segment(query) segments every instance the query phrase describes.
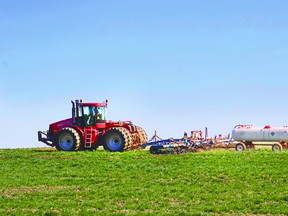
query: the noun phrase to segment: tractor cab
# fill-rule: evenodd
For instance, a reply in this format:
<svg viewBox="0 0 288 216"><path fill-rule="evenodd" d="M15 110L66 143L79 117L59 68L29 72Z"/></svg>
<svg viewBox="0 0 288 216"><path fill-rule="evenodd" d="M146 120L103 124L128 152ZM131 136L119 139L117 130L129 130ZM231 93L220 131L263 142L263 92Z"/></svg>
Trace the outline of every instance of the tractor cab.
<svg viewBox="0 0 288 216"><path fill-rule="evenodd" d="M106 107L100 106L94 106L84 105L86 106L82 106L81 112L83 117L83 122L85 126L91 126L96 124L96 122L106 121Z"/></svg>
<svg viewBox="0 0 288 216"><path fill-rule="evenodd" d="M103 123L106 121L106 117L107 99L105 102L101 103L82 103L82 101L76 100L75 103L72 100L72 120L73 124L84 126L93 126L97 124L98 123Z"/></svg>

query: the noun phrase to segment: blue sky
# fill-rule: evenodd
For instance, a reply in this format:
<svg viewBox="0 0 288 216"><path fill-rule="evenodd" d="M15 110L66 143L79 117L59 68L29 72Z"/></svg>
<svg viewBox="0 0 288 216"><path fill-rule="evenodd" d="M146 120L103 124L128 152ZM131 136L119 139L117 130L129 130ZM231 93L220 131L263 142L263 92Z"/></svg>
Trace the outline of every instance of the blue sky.
<svg viewBox="0 0 288 216"><path fill-rule="evenodd" d="M46 145L37 141L37 130L47 130L50 123L72 116L70 101L81 98L85 101L100 101L109 100L108 114L110 120L130 120L134 123L143 127L151 138L155 129L161 138L181 137L184 131L208 128L211 136L218 134L228 134L236 124L242 123L258 125L270 124L277 126L287 125L287 103L286 97L288 76L288 66L288 2L283 0L237 0L233 1L223 0L156 0L136 1L128 0L66 1L30 1L13 0L0 2L0 115L2 122L0 148L41 147Z"/></svg>

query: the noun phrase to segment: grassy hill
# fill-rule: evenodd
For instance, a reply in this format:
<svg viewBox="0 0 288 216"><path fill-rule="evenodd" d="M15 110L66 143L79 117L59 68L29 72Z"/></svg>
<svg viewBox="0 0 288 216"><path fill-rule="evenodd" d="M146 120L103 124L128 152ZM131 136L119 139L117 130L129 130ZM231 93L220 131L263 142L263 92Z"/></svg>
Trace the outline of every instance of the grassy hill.
<svg viewBox="0 0 288 216"><path fill-rule="evenodd" d="M239 152L224 150L174 155L152 155L146 150L118 153L112 153L101 150L92 152L88 151L76 152L59 152L48 149L0 149L0 159L1 163L0 174L0 215L155 215L194 215L219 214L224 215L277 214L288 215L288 186L287 182L288 172L288 151L276 152L263 149L251 151Z"/></svg>

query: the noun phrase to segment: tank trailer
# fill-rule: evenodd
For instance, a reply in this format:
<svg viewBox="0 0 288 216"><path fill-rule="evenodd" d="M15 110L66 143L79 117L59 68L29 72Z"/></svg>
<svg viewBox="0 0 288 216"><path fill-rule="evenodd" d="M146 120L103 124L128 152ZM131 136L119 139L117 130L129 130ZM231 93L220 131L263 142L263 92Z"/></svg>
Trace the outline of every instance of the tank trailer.
<svg viewBox="0 0 288 216"><path fill-rule="evenodd" d="M232 132L232 138L237 142L236 147L235 146L236 151L243 151L248 148L252 149L255 148L255 145L265 145L272 146L272 150L275 151L281 151L283 147L284 148L287 148L288 138L288 128L287 126L279 127L271 127L270 125L266 125L263 127L256 127L250 124L245 125L241 124L235 126Z"/></svg>

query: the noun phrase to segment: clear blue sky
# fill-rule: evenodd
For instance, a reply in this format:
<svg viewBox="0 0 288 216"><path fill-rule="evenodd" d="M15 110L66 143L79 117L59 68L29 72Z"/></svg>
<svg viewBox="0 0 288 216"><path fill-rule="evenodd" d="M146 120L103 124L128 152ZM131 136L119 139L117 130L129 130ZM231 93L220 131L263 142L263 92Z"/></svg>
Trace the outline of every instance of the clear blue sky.
<svg viewBox="0 0 288 216"><path fill-rule="evenodd" d="M150 139L156 129L161 138L181 137L185 131L208 128L211 136L221 133L228 134L237 123L250 123L259 126L266 124L280 126L288 124L287 112L288 102L286 97L288 86L288 1L283 0L198 0L140 0L54 1L30 1L12 0L0 2L0 97L1 136L0 148L30 147L47 146L37 141L37 130L46 130L51 123L71 116L71 100L82 98L86 102L109 100L108 114L111 120L129 120L145 129Z"/></svg>

